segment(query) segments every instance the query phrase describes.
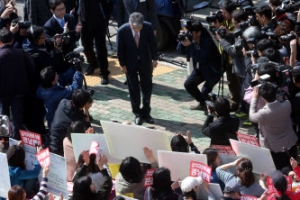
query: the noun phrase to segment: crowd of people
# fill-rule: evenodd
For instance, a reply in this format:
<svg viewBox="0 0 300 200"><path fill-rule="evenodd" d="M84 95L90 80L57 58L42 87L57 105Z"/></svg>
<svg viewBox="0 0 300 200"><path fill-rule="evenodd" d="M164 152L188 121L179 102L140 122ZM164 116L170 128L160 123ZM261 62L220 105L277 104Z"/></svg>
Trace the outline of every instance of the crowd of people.
<svg viewBox="0 0 300 200"><path fill-rule="evenodd" d="M44 147L48 147L52 153L65 157L67 165L67 181L74 183L71 199L122 199L121 195L129 195L136 199L209 199L241 199L244 194L263 200L270 197L271 191L266 188L266 177L262 174L258 179L254 173L251 158L241 158L229 163L221 163L219 152L213 148L206 148L203 152L207 157L207 164L212 170L210 183L219 184L224 196L215 197L205 181L200 177L188 177L181 181L171 181L171 170L160 166L151 149L145 147L143 151L150 164L144 164L134 157L123 158L114 181L107 165L109 161L106 155L101 155L96 152L82 152L77 162L73 150L71 133L94 133L89 110L93 104L92 93L83 88L83 75L80 54L73 52L80 38L88 64L86 75L92 75L96 68L100 67L101 84L105 85L109 84L109 75L105 37L112 8L112 1L84 0L75 1L51 0L39 1L25 0L24 19L29 21L20 22L15 5L15 1L1 2L0 17L0 115L12 116L12 139L20 140L19 130L24 128L42 135ZM240 122L239 118L249 118L249 123L255 127L260 145L270 150L277 171L271 175L276 192L275 199L300 199L300 192L288 190L286 177L291 176L296 189L300 169L297 163L298 155L299 119L300 69L299 38L300 12L294 14L295 5L288 5L280 10L278 7L282 2L278 0L270 0L270 5L261 5L254 9L251 1L243 1L240 5L230 0L223 0L220 4L220 10L206 19L214 27L210 32L198 21L190 21L183 39L178 43L178 50L192 57L194 70L183 85L187 91L198 103L190 109L207 111L207 118L202 127L202 133L211 139L211 145L230 146L230 139L236 140ZM154 0L138 1L118 0L118 30L117 39L118 57L121 69L126 75L132 109L137 126L144 122L155 123L151 115L152 72L157 65L157 47L155 37L158 24ZM42 169L37 161L33 170L27 170L25 164L25 151L20 144L10 146L6 152L12 189L8 191L8 200L44 199L47 192L47 180L48 168ZM170 143L172 151L183 152L200 153L192 141L189 130L185 135L179 134L174 136ZM211 90L221 79L226 72L230 98L212 98ZM154 169L152 186L144 187L147 171L150 167ZM42 170L43 179L39 185L38 177ZM235 174L230 171L230 167L236 167ZM215 45L213 37L219 42L219 47ZM197 86L204 82L201 92ZM236 110L235 117L229 114ZM37 153L43 148L37 147Z"/></svg>

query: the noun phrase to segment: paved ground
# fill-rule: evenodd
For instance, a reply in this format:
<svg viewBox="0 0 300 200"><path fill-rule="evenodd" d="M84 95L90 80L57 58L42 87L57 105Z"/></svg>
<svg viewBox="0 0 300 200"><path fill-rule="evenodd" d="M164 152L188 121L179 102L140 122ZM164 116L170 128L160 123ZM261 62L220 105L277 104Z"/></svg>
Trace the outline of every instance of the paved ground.
<svg viewBox="0 0 300 200"><path fill-rule="evenodd" d="M202 111L190 111L189 106L196 103L191 96L185 91L183 84L186 78L187 74L186 70L173 66L168 66L164 63L160 63L153 75L153 92L151 102L152 111L151 112L152 117L155 118L155 128L164 132L171 138L175 134L180 131L184 132L189 130L191 130L193 142L202 150L208 146L211 140L201 133L201 127L206 117L205 113ZM123 84L125 77L121 72L116 59L111 57L109 60L109 66L111 73L110 80L110 84L107 86L100 85L100 79L96 71L94 75L86 77L88 85L95 90L94 99L94 103L91 109L91 114L94 118L93 122L96 126L100 125L99 120L104 120L113 121L111 120L123 121L127 120L134 124L134 116L131 112L131 108L128 90L126 85ZM216 85L213 92L218 93L218 88ZM154 125L144 123L143 126L152 126ZM228 94L227 86L223 93ZM248 132L248 129L241 129L242 132ZM101 133L102 129L96 129Z"/></svg>

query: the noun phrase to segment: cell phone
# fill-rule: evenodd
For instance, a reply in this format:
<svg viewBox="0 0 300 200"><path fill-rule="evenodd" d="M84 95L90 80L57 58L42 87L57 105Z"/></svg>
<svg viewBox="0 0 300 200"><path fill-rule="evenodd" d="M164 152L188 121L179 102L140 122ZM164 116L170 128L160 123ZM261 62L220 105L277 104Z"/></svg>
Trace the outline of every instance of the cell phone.
<svg viewBox="0 0 300 200"><path fill-rule="evenodd" d="M251 82L250 85L252 87L254 87L258 85L259 83L259 81L257 80L255 80Z"/></svg>

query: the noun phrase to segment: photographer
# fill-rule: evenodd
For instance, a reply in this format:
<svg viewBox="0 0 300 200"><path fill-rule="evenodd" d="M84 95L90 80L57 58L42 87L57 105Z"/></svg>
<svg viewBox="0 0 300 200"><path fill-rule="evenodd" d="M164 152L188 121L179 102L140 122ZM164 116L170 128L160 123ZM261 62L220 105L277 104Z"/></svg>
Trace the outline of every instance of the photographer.
<svg viewBox="0 0 300 200"><path fill-rule="evenodd" d="M222 74L221 70L220 65L221 56L209 33L202 25L200 21L192 22L190 31L192 35L192 42L187 38L179 43L178 49L182 50L185 46L187 50L193 61L194 70L185 82L184 85L187 91L198 103L197 105L191 106L190 110L206 110L205 101L208 100L208 95L212 90L215 84L219 81ZM205 83L202 88L201 91L198 89L198 85L205 81Z"/></svg>
<svg viewBox="0 0 300 200"><path fill-rule="evenodd" d="M44 28L47 39L48 42L49 40L49 48L52 49L54 48L53 40L57 39L58 37L61 41L55 44L58 46L62 46L62 50L64 55L65 55L72 51L76 48L76 42L79 40L82 27L81 25L76 25L76 22L74 16L70 14L66 14L66 8L63 0L50 0L49 3L50 10L53 15L49 20L45 23Z"/></svg>
<svg viewBox="0 0 300 200"><path fill-rule="evenodd" d="M291 103L287 100L280 102L276 100L277 88L272 83L266 82L259 87L254 88L252 99L251 101L249 117L251 121L259 123L261 136L262 136L264 141L260 141L261 145L269 149L271 152L276 169L281 170L283 167L290 166L289 156L296 158L298 157L297 152L297 146L295 145L298 139L293 129L291 120L290 116L291 112ZM266 104L263 109L257 109L258 98L260 95ZM288 153L284 151L288 151Z"/></svg>
<svg viewBox="0 0 300 200"><path fill-rule="evenodd" d="M292 79L293 83L289 85L290 98L292 109L292 114L291 116L293 121L294 127L294 129L297 134L298 138L300 138L300 70L299 66L297 66L291 70ZM299 141L298 139L298 143L299 145Z"/></svg>
<svg viewBox="0 0 300 200"><path fill-rule="evenodd" d="M276 13L276 8L281 6L282 2L282 0L270 0L269 3L269 5L271 9L273 14L276 18L277 22L280 23L281 21L288 20L288 15L287 17L286 13L280 13L279 15L277 11Z"/></svg>
<svg viewBox="0 0 300 200"><path fill-rule="evenodd" d="M231 145L229 139L233 139L237 140L237 137L236 132L238 131L239 127L239 119L233 116L230 116L230 105L228 100L224 98L218 98L213 104L213 108L207 106L208 111L208 115L203 126L202 127L202 133L206 136L210 138L211 138L211 144L209 145L225 145L229 146ZM211 114L215 114L217 116L217 120L213 121L214 116Z"/></svg>
<svg viewBox="0 0 300 200"><path fill-rule="evenodd" d="M267 32L274 32L275 29L277 25L277 23L273 22L272 19L272 12L271 8L267 5L262 5L255 9L255 13L256 19L261 27L261 30L264 35Z"/></svg>
<svg viewBox="0 0 300 200"><path fill-rule="evenodd" d="M241 98L240 97L240 84L238 78L233 72L232 67L231 58L225 51L224 53L222 48L220 48L220 49L223 59L222 67L226 70L227 81L230 93L229 96L231 111L236 111L239 107ZM221 2L220 8L222 16L219 20L218 17L212 24L215 28L220 29L221 25L222 26L226 27L229 31L233 31L235 27L232 22L231 20L233 11L236 10L236 3L230 0L225 0Z"/></svg>
<svg viewBox="0 0 300 200"><path fill-rule="evenodd" d="M242 85L246 75L245 70L246 69L244 61L244 56L242 50L243 46L243 42L244 40L239 36L235 38L235 43L234 40L235 35L232 33L228 33L228 31L225 27L224 29L226 29L226 35L222 37L219 34L217 30L216 33L216 38L220 43L223 49L228 55L232 57L233 61L232 72L238 81L239 85L239 87L235 86L240 90L235 92L238 93L239 91L240 96L241 108L240 106L239 113L242 113L240 112L248 113L244 105L243 107L243 102L241 102L244 92ZM240 28L239 23L247 20L247 14L242 10L234 10L232 14L232 22L235 26L236 28Z"/></svg>
<svg viewBox="0 0 300 200"><path fill-rule="evenodd" d="M37 97L43 100L45 108L46 108L46 119L48 123L48 127L50 128L54 115L55 112L59 103L62 99L71 99L71 96L73 92L77 89L81 89L82 87L83 79L83 75L80 70L77 70L74 74L74 69L70 68L69 69L66 73L58 75L55 71L53 67L45 67L40 73L40 77L41 83L36 92ZM73 75L73 80L72 84L66 87L61 86L59 82L65 82L64 78L67 78L72 75Z"/></svg>
<svg viewBox="0 0 300 200"><path fill-rule="evenodd" d="M36 91L39 85L40 73L44 68L48 66L52 66L58 74L60 74L68 70L68 65L64 61L64 57L60 51L51 51L50 53L47 52L45 46L46 34L45 36L43 27L33 25L28 28L27 40L23 45L23 50L30 55L31 58L33 58L36 68L34 79L32 79L30 90L27 96L25 101L26 105L25 110L25 116L27 128L33 132L37 132L43 135L46 131L44 123L44 119L46 112L42 99L36 98ZM69 80L73 80L72 79L74 73L70 76ZM58 50L61 48L57 47Z"/></svg>

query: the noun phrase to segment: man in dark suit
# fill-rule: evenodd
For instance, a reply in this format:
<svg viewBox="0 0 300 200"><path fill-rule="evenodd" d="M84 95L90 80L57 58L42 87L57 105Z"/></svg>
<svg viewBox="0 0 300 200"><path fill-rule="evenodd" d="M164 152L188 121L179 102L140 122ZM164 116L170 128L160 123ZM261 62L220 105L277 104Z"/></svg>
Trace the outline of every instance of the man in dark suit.
<svg viewBox="0 0 300 200"><path fill-rule="evenodd" d="M117 17L118 27L121 27L123 24L128 22L130 14L134 12L138 12L142 14L144 17L145 21L151 22L152 27L153 27L155 33L155 35L158 28L158 24L157 11L156 7L155 0L118 0L117 3Z"/></svg>
<svg viewBox="0 0 300 200"><path fill-rule="evenodd" d="M47 39L47 44L51 44L47 47L54 48L53 45L52 38L56 35L68 32L70 36L70 41L63 45L63 46L62 50L65 55L70 52L75 48L76 48L76 41L78 41L80 37L80 34L82 26L76 25L75 19L74 19L73 15L67 14L66 13L66 8L64 3L63 0L50 0L49 3L50 10L53 15L49 20L45 23L44 28Z"/></svg>
<svg viewBox="0 0 300 200"><path fill-rule="evenodd" d="M148 22L144 22L143 14L135 12L130 15L129 19L129 23L122 25L119 29L117 35L117 50L119 62L122 70L126 74L130 96L131 102L132 110L136 117L134 122L138 125L141 125L143 123L143 119L145 119L147 123L154 123L153 119L150 115L150 102L152 90L152 74L153 70L157 65L157 46L152 26ZM140 110L140 86L141 86L143 101L143 106Z"/></svg>

